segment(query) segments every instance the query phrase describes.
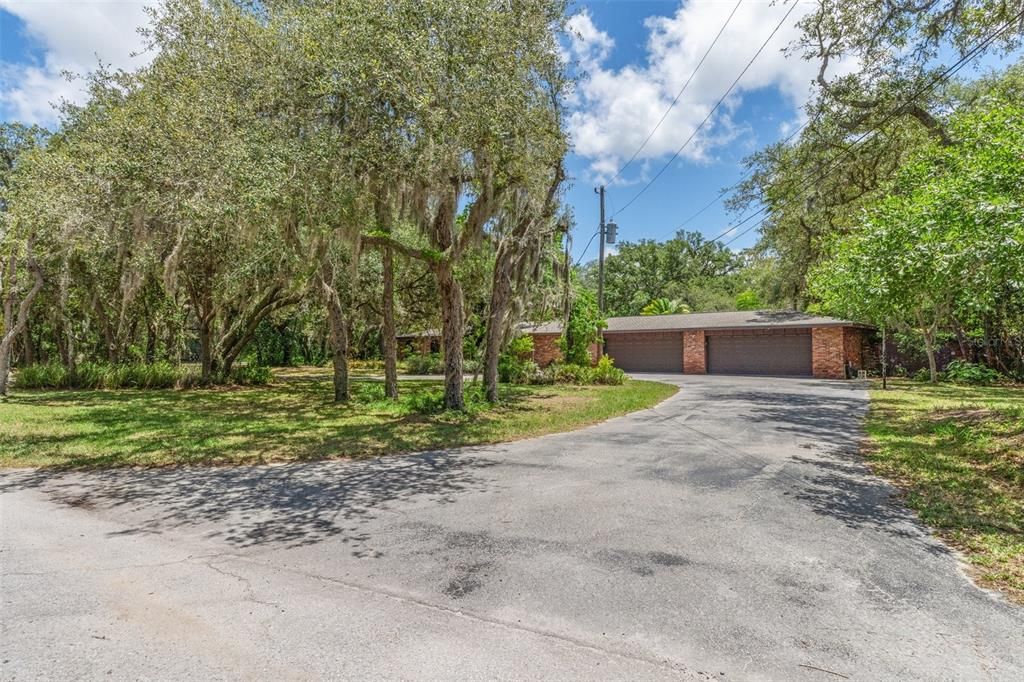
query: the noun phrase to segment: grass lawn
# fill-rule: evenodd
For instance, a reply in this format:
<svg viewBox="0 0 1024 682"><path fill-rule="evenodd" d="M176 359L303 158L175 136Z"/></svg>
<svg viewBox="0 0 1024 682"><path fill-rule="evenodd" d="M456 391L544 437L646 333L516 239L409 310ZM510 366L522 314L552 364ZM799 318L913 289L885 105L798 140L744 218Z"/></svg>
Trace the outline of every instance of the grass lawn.
<svg viewBox="0 0 1024 682"><path fill-rule="evenodd" d="M341 457L368 457L382 454L506 441L573 429L653 405L675 393L676 387L653 382L629 381L623 386L507 386L503 403L493 408L480 401L476 387L469 387L470 411L465 414L438 412L442 386L436 381L401 381L399 402L385 400L381 382L353 380L353 401L344 407L331 404L330 370L282 371L273 384L263 387L191 390L45 391L15 391L0 407L0 467L36 466L103 467L130 465L223 464L305 460Z"/></svg>
<svg viewBox="0 0 1024 682"><path fill-rule="evenodd" d="M945 540L962 551L972 565L976 580L986 587L1002 590L1012 600L1024 604L1024 387L966 387L947 384L927 385L897 380L884 392L878 382L871 391L871 410L867 428L870 439L866 454L876 472L892 479L906 490L908 504Z"/></svg>

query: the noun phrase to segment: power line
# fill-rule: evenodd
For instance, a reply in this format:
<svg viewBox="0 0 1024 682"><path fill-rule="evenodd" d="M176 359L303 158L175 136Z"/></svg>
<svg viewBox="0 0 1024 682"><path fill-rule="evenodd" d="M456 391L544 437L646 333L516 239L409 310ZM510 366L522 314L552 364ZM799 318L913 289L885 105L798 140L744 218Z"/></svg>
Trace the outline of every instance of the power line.
<svg viewBox="0 0 1024 682"><path fill-rule="evenodd" d="M678 102L727 27L736 13L743 0L738 1L698 63L658 122L629 159L618 169L614 175L606 184L612 184L621 174L636 158L664 122L671 111Z"/></svg>
<svg viewBox="0 0 1024 682"><path fill-rule="evenodd" d="M740 73L710 111L682 145L672 156L666 164L625 204L611 218L624 211L640 197L671 165L679 155L695 137L723 103L775 35L795 9L798 3L794 2L780 21L761 45Z"/></svg>
<svg viewBox="0 0 1024 682"><path fill-rule="evenodd" d="M926 84L913 93L904 103L897 107L879 123L873 126L859 136L831 160L827 169L816 176L803 183L799 189L796 198L800 197L812 186L829 176L839 168L838 163L843 157L848 155L871 134L881 132L881 128L887 125L902 113L903 109L915 101L922 95L932 90L940 83L948 80L971 61L977 57L1001 34L1011 27L1024 16L1024 10L1022 10L999 29L983 39L973 48L964 54L958 61L935 76ZM715 242L730 234L735 229L760 214L769 210L769 206L766 205L731 225L721 234L708 241ZM756 223L739 233L731 236L733 237L722 245L727 246L752 230L762 225L770 216L766 215Z"/></svg>
<svg viewBox="0 0 1024 682"><path fill-rule="evenodd" d="M580 256L574 264L575 267L582 261L593 242L599 233L599 231L593 234L582 252Z"/></svg>
<svg viewBox="0 0 1024 682"><path fill-rule="evenodd" d="M748 178L752 175L754 171L749 170L731 185L723 189L709 202L685 219L676 227L672 230L663 234L658 238L664 238L671 234L675 234L702 214L731 191L737 188ZM805 129L811 126L821 118L822 113L820 110L813 116L799 126L779 144L786 145ZM895 43L910 32L914 25L907 25L891 42L889 47L895 47Z"/></svg>
<svg viewBox="0 0 1024 682"><path fill-rule="evenodd" d="M709 202L688 217L672 230L663 234L662 238L670 234L674 234L686 226L720 200L724 196L735 189L754 173L752 170L747 172L731 185L723 189ZM815 119L809 119L792 132L788 137L781 141L783 145L787 144L812 123Z"/></svg>

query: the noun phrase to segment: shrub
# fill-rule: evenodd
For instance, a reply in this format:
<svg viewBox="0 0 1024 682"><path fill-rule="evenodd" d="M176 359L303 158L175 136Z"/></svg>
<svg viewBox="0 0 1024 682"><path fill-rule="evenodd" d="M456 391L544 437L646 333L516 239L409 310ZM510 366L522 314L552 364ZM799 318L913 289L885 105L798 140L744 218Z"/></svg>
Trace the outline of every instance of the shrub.
<svg viewBox="0 0 1024 682"><path fill-rule="evenodd" d="M945 379L953 383L973 385L986 385L998 382L1002 379L1001 373L983 365L957 359L949 363L944 372Z"/></svg>
<svg viewBox="0 0 1024 682"><path fill-rule="evenodd" d="M405 361L408 372L414 375L439 374L444 372L444 365L442 357L436 352L431 354L421 354L409 356Z"/></svg>
<svg viewBox="0 0 1024 682"><path fill-rule="evenodd" d="M612 385L620 385L624 383L626 376L625 372L619 368L615 367L612 359L606 355L602 355L596 366L590 369L591 379L590 383Z"/></svg>
<svg viewBox="0 0 1024 682"><path fill-rule="evenodd" d="M77 365L68 383L77 388L90 389L101 389L106 387L106 383L109 367L92 362L82 362Z"/></svg>
<svg viewBox="0 0 1024 682"><path fill-rule="evenodd" d="M67 372L63 366L54 364L34 364L19 369L15 376L15 384L18 388L31 389L54 388L64 388L67 378Z"/></svg>
<svg viewBox="0 0 1024 682"><path fill-rule="evenodd" d="M615 367L611 359L604 355L594 368L568 363L553 363L540 370L532 361L507 366L516 370L507 377L502 376L501 380L511 383L540 385L559 384L591 385L595 384L620 385L626 380L625 371Z"/></svg>
<svg viewBox="0 0 1024 682"><path fill-rule="evenodd" d="M444 388L428 388L419 390L415 389L404 392L401 401L410 412L427 415L440 414L445 414L444 399ZM465 412L451 413L451 416L458 418L475 414L490 408L481 391L475 386L466 386L463 393L465 405Z"/></svg>
<svg viewBox="0 0 1024 682"><path fill-rule="evenodd" d="M566 363L584 366L589 366L591 361L590 350L590 345L600 341L600 330L608 326L598 307L596 299L593 293L585 289L578 289L575 293L565 331L559 341L559 346Z"/></svg>
<svg viewBox="0 0 1024 682"><path fill-rule="evenodd" d="M540 372L539 366L531 360L519 360L509 356L503 356L499 361L499 381L507 383L525 384L530 383L534 383L537 376Z"/></svg>
<svg viewBox="0 0 1024 682"><path fill-rule="evenodd" d="M264 385L269 384L273 377L272 371L269 367L258 365L247 365L235 366L231 371L230 378L231 382L243 386Z"/></svg>
<svg viewBox="0 0 1024 682"><path fill-rule="evenodd" d="M408 408L411 412L425 415L441 413L444 408L444 392L440 389L426 389L428 390L411 391L404 395L402 399L408 406Z"/></svg>
<svg viewBox="0 0 1024 682"><path fill-rule="evenodd" d="M509 342L505 352L506 355L512 356L520 360L531 360L535 349L532 335L522 335L514 338Z"/></svg>
<svg viewBox="0 0 1024 682"><path fill-rule="evenodd" d="M109 365L92 362L81 362L71 371L59 364L37 364L22 368L16 374L16 386L22 389L84 389L88 390L133 388L151 389L188 388L209 385L223 380L204 380L197 369L162 361L151 363L132 363ZM226 381L240 385L264 385L272 381L272 373L269 367L248 364L236 366Z"/></svg>
<svg viewBox="0 0 1024 682"><path fill-rule="evenodd" d="M928 368L920 368L909 377L914 381L917 382L925 383L930 381L930 372Z"/></svg>
<svg viewBox="0 0 1024 682"><path fill-rule="evenodd" d="M539 367L533 360L534 344L532 336L522 335L511 340L499 358L498 365L499 380L508 383L532 383L532 378L538 373Z"/></svg>

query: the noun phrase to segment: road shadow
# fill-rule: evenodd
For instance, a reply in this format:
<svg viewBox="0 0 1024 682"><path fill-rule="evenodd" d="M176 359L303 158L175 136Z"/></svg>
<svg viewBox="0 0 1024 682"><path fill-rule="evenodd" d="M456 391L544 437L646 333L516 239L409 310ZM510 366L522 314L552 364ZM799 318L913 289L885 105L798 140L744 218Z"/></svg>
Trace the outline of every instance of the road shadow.
<svg viewBox="0 0 1024 682"><path fill-rule="evenodd" d="M814 513L834 519L851 529L876 531L897 538L914 541L928 553L945 556L951 552L946 546L931 538L929 530L904 503L898 490L888 482L873 475L853 447L820 455L796 456L789 458L798 473L798 480L788 481L786 494L808 507Z"/></svg>
<svg viewBox="0 0 1024 682"><path fill-rule="evenodd" d="M334 538L349 546L355 556L374 556L364 524L389 510L389 505L417 498L432 504L454 503L462 493L487 491L492 485L480 472L496 463L465 454L430 452L402 457L386 457L363 461L302 463L273 466L247 466L226 468L182 467L65 472L44 469L9 472L0 479L0 493L34 488L57 502L81 509L120 513L127 527L115 535L157 533L178 529L206 530L203 536L243 549L262 546L303 546Z"/></svg>
<svg viewBox="0 0 1024 682"><path fill-rule="evenodd" d="M708 402L723 401L747 403L745 419L756 424L768 424L779 431L792 433L798 436L839 447L856 443L862 436L862 423L867 411L867 399L852 393L859 387L842 385L849 395L833 393L827 395L793 391L747 390L709 391L704 399Z"/></svg>

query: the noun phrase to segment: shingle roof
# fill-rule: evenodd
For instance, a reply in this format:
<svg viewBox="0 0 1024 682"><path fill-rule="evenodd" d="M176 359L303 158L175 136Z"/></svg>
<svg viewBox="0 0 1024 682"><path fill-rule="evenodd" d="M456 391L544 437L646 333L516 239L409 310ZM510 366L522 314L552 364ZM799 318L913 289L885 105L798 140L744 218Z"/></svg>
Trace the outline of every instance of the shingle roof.
<svg viewBox="0 0 1024 682"><path fill-rule="evenodd" d="M731 329L772 327L777 328L819 327L826 326L858 326L854 322L823 316L813 315L797 311L734 311L730 312L692 313L684 314L620 317L608 317L605 333L644 331L668 331L694 329ZM535 324L525 324L520 328L527 333L561 333L562 325L560 321Z"/></svg>

